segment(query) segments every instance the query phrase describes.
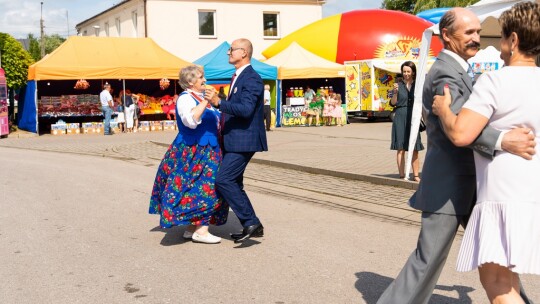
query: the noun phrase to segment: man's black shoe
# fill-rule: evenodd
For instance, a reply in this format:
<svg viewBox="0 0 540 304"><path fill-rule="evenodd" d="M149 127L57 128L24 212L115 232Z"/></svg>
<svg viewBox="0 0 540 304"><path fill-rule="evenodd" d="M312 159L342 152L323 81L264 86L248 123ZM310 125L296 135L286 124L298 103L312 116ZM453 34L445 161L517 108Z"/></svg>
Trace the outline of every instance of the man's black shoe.
<svg viewBox="0 0 540 304"><path fill-rule="evenodd" d="M252 237L263 237L264 235L264 229L263 225L259 223L259 224L252 225L244 228L242 233L235 234L231 234L231 238L235 239L234 243L239 243L244 241Z"/></svg>

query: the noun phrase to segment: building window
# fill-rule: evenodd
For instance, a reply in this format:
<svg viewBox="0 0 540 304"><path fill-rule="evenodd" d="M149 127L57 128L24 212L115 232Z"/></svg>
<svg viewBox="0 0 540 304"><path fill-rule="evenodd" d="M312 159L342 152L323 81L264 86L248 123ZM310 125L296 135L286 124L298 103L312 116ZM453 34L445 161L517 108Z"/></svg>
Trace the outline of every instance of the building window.
<svg viewBox="0 0 540 304"><path fill-rule="evenodd" d="M97 37L99 37L99 33L100 29L99 26L94 26L94 30L96 38Z"/></svg>
<svg viewBox="0 0 540 304"><path fill-rule="evenodd" d="M105 33L108 38L110 35L110 31L109 31L110 29L108 21L107 24L106 22L104 26L105 28Z"/></svg>
<svg viewBox="0 0 540 304"><path fill-rule="evenodd" d="M138 17L137 11L133 11L132 14L133 33L133 37L137 37L138 29L138 25L137 21Z"/></svg>
<svg viewBox="0 0 540 304"><path fill-rule="evenodd" d="M215 11L200 11L198 12L199 18L199 34L200 36L211 37L215 37L216 35L215 24Z"/></svg>
<svg viewBox="0 0 540 304"><path fill-rule="evenodd" d="M120 18L116 18L115 21L116 29L118 37L121 37L121 25Z"/></svg>
<svg viewBox="0 0 540 304"><path fill-rule="evenodd" d="M84 30L83 32L83 36L87 36L87 30Z"/></svg>
<svg viewBox="0 0 540 304"><path fill-rule="evenodd" d="M263 13L263 36L266 37L276 38L279 37L279 13L272 13L267 12Z"/></svg>

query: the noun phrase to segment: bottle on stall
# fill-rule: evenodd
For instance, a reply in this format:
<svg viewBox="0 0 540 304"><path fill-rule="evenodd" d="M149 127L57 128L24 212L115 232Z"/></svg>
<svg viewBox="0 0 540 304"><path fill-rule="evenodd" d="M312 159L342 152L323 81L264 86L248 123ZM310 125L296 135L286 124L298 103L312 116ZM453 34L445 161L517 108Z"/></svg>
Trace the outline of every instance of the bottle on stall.
<svg viewBox="0 0 540 304"><path fill-rule="evenodd" d="M288 97L292 97L294 96L294 92L292 86L287 92L286 96Z"/></svg>
<svg viewBox="0 0 540 304"><path fill-rule="evenodd" d="M295 87L294 90L294 97L298 97L298 87Z"/></svg>
<svg viewBox="0 0 540 304"><path fill-rule="evenodd" d="M300 87L299 90L299 97L303 97L304 95L303 87Z"/></svg>
<svg viewBox="0 0 540 304"><path fill-rule="evenodd" d="M331 86L329 86L329 94L331 94L335 91L333 91L333 87Z"/></svg>

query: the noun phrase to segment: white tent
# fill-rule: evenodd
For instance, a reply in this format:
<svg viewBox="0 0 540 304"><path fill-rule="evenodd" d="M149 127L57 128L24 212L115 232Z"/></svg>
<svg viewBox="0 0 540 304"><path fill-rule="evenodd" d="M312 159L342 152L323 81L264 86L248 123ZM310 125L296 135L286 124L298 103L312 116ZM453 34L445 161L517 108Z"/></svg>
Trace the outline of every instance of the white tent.
<svg viewBox="0 0 540 304"><path fill-rule="evenodd" d="M427 57L433 33L438 34L438 30L439 24L436 24L424 31L421 45L419 63L417 67L417 76L414 96L415 96L413 108L411 134L410 132L409 150L413 152L422 115L422 92L425 80ZM481 41L491 38L491 39L500 37L500 28L498 24L497 19L502 13L510 8L515 4L521 2L533 2L536 0L482 0L467 8L476 14L482 23ZM409 176L411 167L412 157L412 153L408 153L406 171L406 176ZM498 47L498 45L492 45Z"/></svg>
<svg viewBox="0 0 540 304"><path fill-rule="evenodd" d="M305 49L296 42L292 42L287 48L265 61L263 62L278 67L278 79L292 79L315 78L345 78L345 69L343 65L329 61L310 52Z"/></svg>

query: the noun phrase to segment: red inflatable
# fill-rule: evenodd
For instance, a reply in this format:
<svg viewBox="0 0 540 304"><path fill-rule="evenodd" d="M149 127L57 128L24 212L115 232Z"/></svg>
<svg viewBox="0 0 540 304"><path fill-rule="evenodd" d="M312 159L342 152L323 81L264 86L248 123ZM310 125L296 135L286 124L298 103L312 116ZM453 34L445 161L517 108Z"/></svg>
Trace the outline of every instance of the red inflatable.
<svg viewBox="0 0 540 304"><path fill-rule="evenodd" d="M423 31L432 25L429 21L400 11L380 10L357 10L328 17L306 26L290 34L263 51L263 55L269 58L285 49L291 42L295 41L307 50L331 61L342 63L346 61L378 58L383 59L414 59L418 57L420 44ZM436 56L443 47L438 37L433 37L431 44L430 55Z"/></svg>

